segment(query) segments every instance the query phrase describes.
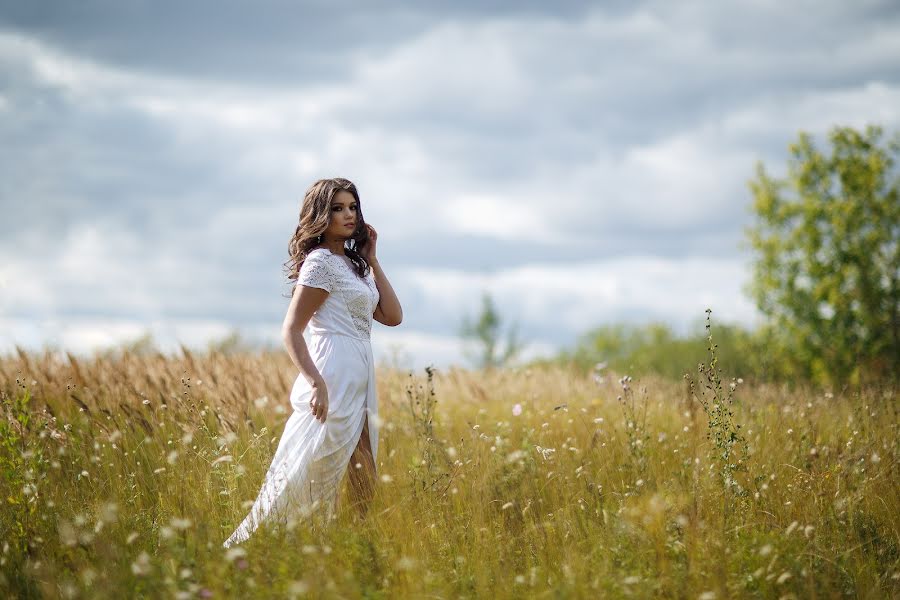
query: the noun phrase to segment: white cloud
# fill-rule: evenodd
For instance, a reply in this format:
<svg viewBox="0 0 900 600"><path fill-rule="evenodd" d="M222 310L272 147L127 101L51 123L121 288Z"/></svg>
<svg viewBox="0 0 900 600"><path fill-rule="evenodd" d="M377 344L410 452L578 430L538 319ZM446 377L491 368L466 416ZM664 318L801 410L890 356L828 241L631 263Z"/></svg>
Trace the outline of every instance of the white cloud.
<svg viewBox="0 0 900 600"><path fill-rule="evenodd" d="M844 125L861 128L870 123L879 123L889 127L900 127L900 85L872 81L863 85L829 90L796 90L789 93L762 98L755 103L739 107L724 115L719 122L710 126L721 128L722 135L738 140L756 136L789 136L792 142L795 131L802 130L822 135L835 125Z"/></svg>
<svg viewBox="0 0 900 600"><path fill-rule="evenodd" d="M521 198L463 194L439 206L441 221L457 232L484 235L498 239L513 240L528 240L546 242L558 242L562 240L558 233L545 227L546 222L538 207L523 202Z"/></svg>
<svg viewBox="0 0 900 600"><path fill-rule="evenodd" d="M56 348L77 354L86 355L133 341L148 332L152 333L160 349L170 353L177 350L177 339L203 344L210 337L221 337L228 329L223 325L215 326L193 323L181 326L170 323L150 323L132 319L100 318L50 318L37 319L0 318L0 353L11 352L16 345L29 349Z"/></svg>
<svg viewBox="0 0 900 600"><path fill-rule="evenodd" d="M517 320L525 324L523 334L536 329L544 336L553 330L572 336L589 328L623 319L634 320L649 317L669 322L676 331L684 332L690 321L703 316L706 308L712 308L715 317L724 321L753 325L758 316L753 304L742 297L741 288L747 277L747 266L743 260L700 257L681 259L633 256L599 261L571 261L561 264L538 264L486 273L430 269L410 269L403 272L403 279L423 296L424 302L434 314L458 314L461 308L473 315L480 307L481 291L489 292L502 310L504 321Z"/></svg>

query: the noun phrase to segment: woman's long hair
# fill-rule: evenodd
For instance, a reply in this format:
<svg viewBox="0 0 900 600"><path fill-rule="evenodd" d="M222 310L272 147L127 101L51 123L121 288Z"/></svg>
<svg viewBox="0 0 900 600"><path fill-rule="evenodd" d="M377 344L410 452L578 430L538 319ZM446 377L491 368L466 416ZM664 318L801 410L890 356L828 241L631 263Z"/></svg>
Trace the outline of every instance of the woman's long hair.
<svg viewBox="0 0 900 600"><path fill-rule="evenodd" d="M353 264L355 272L362 278L368 274L370 266L361 253L368 246L369 236L363 216L360 199L356 186L349 180L342 178L318 179L309 187L304 196L299 215L299 222L289 243L289 259L284 263L288 280L295 282L298 278L300 269L309 252L321 243L319 238L327 229L332 217L331 202L338 191L344 190L352 194L357 204L357 227L345 246L345 252Z"/></svg>

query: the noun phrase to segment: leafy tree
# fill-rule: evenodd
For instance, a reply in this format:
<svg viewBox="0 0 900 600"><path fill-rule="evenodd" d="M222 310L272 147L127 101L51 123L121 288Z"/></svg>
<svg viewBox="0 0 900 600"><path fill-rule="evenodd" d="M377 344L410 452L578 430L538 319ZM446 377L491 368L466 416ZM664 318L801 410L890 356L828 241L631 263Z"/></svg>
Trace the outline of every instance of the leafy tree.
<svg viewBox="0 0 900 600"><path fill-rule="evenodd" d="M774 344L785 348L793 375L839 386L888 377L895 380L900 370L900 335L898 319L900 260L900 202L896 164L900 135L881 145L882 128L869 124L862 133L848 127L834 127L829 133L830 153L819 152L808 133L800 132L798 142L789 145L790 155L786 179L770 178L761 163L756 164L756 179L749 182L754 198L755 223L744 231L756 256L752 281L746 289L768 320L764 329Z"/></svg>
<svg viewBox="0 0 900 600"><path fill-rule="evenodd" d="M482 296L482 309L474 321L464 316L460 331L461 338L470 342L465 351L469 359L475 362L482 368L490 368L499 367L507 364L521 352L523 345L518 336L515 325L507 330L505 341L501 341L502 327L500 316L490 295L485 292ZM477 349L474 353L470 348L473 342Z"/></svg>

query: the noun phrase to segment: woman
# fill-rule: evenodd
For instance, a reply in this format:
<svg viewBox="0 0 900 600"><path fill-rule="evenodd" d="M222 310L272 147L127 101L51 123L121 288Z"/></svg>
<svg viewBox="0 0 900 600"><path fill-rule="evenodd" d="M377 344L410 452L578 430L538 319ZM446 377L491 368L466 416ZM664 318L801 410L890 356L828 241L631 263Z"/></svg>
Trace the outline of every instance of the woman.
<svg viewBox="0 0 900 600"><path fill-rule="evenodd" d="M377 232L364 221L356 186L344 178L317 180L306 192L300 212L300 222L289 245L289 280L297 279L282 330L287 352L300 371L289 396L293 411L287 423L257 499L245 519L224 543L224 547L246 540L259 525L271 515L285 520L293 513L303 518L319 510L329 520L336 509L338 488L345 470L349 473L352 495L360 515L365 515L374 493L378 436L377 400L370 335L372 318L392 327L401 324L402 308L376 256ZM302 334L308 323L311 335L309 348Z"/></svg>

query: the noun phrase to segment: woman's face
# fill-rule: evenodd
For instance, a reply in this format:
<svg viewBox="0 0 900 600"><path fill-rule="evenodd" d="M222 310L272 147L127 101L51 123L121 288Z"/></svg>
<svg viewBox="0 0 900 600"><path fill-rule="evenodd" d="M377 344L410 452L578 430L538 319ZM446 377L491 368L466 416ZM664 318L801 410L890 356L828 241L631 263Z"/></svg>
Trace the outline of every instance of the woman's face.
<svg viewBox="0 0 900 600"><path fill-rule="evenodd" d="M330 223L324 235L331 239L349 239L356 230L358 223L357 203L353 195L349 192L345 190L340 190L335 195L331 202L330 211Z"/></svg>

